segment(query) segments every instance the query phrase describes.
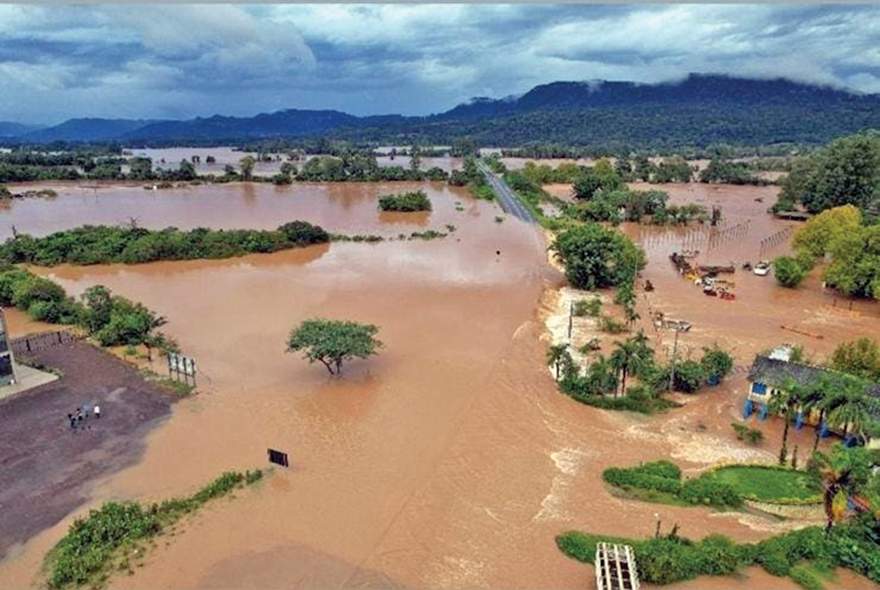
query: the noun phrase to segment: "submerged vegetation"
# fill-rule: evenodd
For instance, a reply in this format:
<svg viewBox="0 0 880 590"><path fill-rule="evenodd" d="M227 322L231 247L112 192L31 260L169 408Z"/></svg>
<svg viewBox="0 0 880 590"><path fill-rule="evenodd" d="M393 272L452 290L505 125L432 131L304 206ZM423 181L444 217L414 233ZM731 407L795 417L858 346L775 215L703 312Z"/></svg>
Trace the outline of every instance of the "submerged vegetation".
<svg viewBox="0 0 880 590"><path fill-rule="evenodd" d="M36 320L56 324L81 326L103 346L128 345L142 344L161 349L173 349L176 345L156 330L165 323L164 319L141 304L113 294L109 289L99 285L88 288L79 301L68 296L62 287L49 279L38 276L24 269L8 265L0 269L0 305L15 306Z"/></svg>
<svg viewBox="0 0 880 590"><path fill-rule="evenodd" d="M49 588L58 589L88 585L100 586L116 571L127 571L133 574L134 560L145 552L151 539L161 534L184 516L197 510L207 502L228 495L236 489L259 482L263 476L262 470L244 472L226 472L191 496L172 499L146 506L133 502L107 502L99 509L90 511L88 517L75 520L66 534L45 557Z"/></svg>
<svg viewBox="0 0 880 590"><path fill-rule="evenodd" d="M11 263L30 263L45 266L67 263L80 265L114 263L142 263L163 260L180 260L233 257L251 253L265 253L326 242L330 239L329 234L319 226L302 221L293 221L280 226L275 230L216 230L201 228L185 231L174 228L154 231L134 226L86 226L54 233L42 238L21 234L9 239L0 246L0 258Z"/></svg>
<svg viewBox="0 0 880 590"><path fill-rule="evenodd" d="M426 193L421 190L392 195L384 195L379 198L379 208L383 211L407 212L428 211L432 211L432 204Z"/></svg>
<svg viewBox="0 0 880 590"><path fill-rule="evenodd" d="M846 295L867 298L880 299L880 224L867 224L861 211L855 205L844 205L825 210L811 219L794 234L793 245L796 253L794 257L781 256L774 261L774 273L778 282L785 287L796 287L816 264L823 259L830 258L830 264L826 267L823 277L827 285L836 289Z"/></svg>
<svg viewBox="0 0 880 590"><path fill-rule="evenodd" d="M343 362L357 358L365 359L378 353L383 344L376 336L379 330L377 326L349 321L322 319L305 320L290 333L287 346L287 352L304 352L304 358L313 363L317 361L323 364L331 375L341 376Z"/></svg>

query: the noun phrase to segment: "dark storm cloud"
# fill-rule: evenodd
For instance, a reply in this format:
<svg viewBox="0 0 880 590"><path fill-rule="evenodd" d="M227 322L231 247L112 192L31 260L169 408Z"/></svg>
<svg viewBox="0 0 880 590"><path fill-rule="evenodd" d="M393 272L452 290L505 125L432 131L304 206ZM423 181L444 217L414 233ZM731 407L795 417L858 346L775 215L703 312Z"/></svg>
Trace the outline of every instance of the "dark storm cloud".
<svg viewBox="0 0 880 590"><path fill-rule="evenodd" d="M866 92L880 92L880 9L873 6L757 5L345 5L220 5L36 6L0 5L0 120L55 122L71 116L184 117L217 113L247 114L284 108L334 108L360 114L388 112L424 113L441 111L472 96L500 96L523 92L537 84L557 80L623 79L650 82L680 78L690 72L714 72L760 76L778 76L843 86Z"/></svg>

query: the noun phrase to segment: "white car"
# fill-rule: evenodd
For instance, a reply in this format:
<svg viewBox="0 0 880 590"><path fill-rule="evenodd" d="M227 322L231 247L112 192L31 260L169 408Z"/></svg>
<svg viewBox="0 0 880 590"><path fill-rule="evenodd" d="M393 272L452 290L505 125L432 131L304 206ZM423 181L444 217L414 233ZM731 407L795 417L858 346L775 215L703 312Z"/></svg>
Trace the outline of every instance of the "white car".
<svg viewBox="0 0 880 590"><path fill-rule="evenodd" d="M754 274L760 276L765 276L769 274L770 268L770 263L767 261L762 261L754 266L753 271Z"/></svg>

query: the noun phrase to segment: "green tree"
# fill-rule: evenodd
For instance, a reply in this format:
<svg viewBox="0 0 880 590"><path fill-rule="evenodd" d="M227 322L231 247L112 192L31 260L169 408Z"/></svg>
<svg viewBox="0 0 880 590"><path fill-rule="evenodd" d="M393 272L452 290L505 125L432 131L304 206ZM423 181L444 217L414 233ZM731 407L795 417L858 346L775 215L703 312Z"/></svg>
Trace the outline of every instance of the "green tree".
<svg viewBox="0 0 880 590"><path fill-rule="evenodd" d="M787 256L779 256L773 262L773 269L775 278L780 285L787 288L796 288L803 280L807 274L807 270L803 268L796 258Z"/></svg>
<svg viewBox="0 0 880 590"><path fill-rule="evenodd" d="M645 265L645 253L623 234L615 230L606 228L596 223L588 223L561 232L551 246L552 250L565 267L566 276L574 287L584 289L594 289L619 285L634 278L635 274Z"/></svg>
<svg viewBox="0 0 880 590"><path fill-rule="evenodd" d="M561 377L561 370L565 363L566 354L570 360L570 355L567 344L555 344L557 345L552 345L548 348L546 358L547 365L554 368L556 381L559 381Z"/></svg>
<svg viewBox="0 0 880 590"><path fill-rule="evenodd" d="M831 367L836 370L854 375L873 382L880 382L880 346L872 339L865 337L839 344L831 356Z"/></svg>
<svg viewBox="0 0 880 590"><path fill-rule="evenodd" d="M626 383L628 375L639 372L649 364L653 362L653 351L648 344L648 340L642 331L638 334L622 342L615 342L615 349L609 357L609 361L619 378L621 394L626 391Z"/></svg>
<svg viewBox="0 0 880 590"><path fill-rule="evenodd" d="M779 457L779 465L785 465L788 453L787 445L792 413L795 409L801 405L804 394L804 388L793 380L787 379L785 383L771 396L768 404L768 408L771 412L782 415L784 422L781 447Z"/></svg>
<svg viewBox="0 0 880 590"><path fill-rule="evenodd" d="M875 421L874 417L880 410L877 399L867 393L867 383L859 379L847 376L836 379L836 388L827 396L823 406L826 410L828 423L836 427L842 428L842 433L845 438L850 433L864 441L866 431Z"/></svg>
<svg viewBox="0 0 880 590"><path fill-rule="evenodd" d="M376 337L378 326L347 321L321 319L305 320L289 334L287 352L304 351L304 357L311 363L318 361L323 364L331 375L341 375L343 362L356 358L364 359L376 354L383 345Z"/></svg>
<svg viewBox="0 0 880 590"><path fill-rule="evenodd" d="M109 322L113 307L112 295L109 289L101 285L96 285L89 288L83 293L82 298L85 309L83 316L83 324L90 334L94 334Z"/></svg>
<svg viewBox="0 0 880 590"><path fill-rule="evenodd" d="M244 181L249 181L252 179L253 173L255 167L256 161L252 156L248 155L240 159L239 164L241 172L241 175Z"/></svg>
<svg viewBox="0 0 880 590"><path fill-rule="evenodd" d="M782 198L800 201L808 211L815 213L843 205L853 205L863 210L871 206L880 196L880 135L870 132L842 138L833 142L826 148L809 157L808 163L794 167L783 184Z"/></svg>
<svg viewBox="0 0 880 590"><path fill-rule="evenodd" d="M848 497L859 493L870 480L872 465L872 460L869 451L863 448L847 448L840 444L833 446L829 453L815 453L814 460L822 481L824 504L827 522L826 530L830 530L836 522L842 520L846 513L846 506Z"/></svg>

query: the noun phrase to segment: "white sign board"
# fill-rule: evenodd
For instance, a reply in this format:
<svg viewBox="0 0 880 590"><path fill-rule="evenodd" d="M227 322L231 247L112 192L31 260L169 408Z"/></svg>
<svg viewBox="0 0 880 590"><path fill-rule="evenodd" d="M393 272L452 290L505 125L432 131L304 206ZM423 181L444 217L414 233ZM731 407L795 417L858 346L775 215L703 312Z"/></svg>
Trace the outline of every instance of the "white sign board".
<svg viewBox="0 0 880 590"><path fill-rule="evenodd" d="M196 363L192 358L176 353L170 352L168 355L168 362L170 371L182 373L189 376L195 376L196 372Z"/></svg>

